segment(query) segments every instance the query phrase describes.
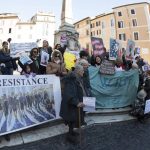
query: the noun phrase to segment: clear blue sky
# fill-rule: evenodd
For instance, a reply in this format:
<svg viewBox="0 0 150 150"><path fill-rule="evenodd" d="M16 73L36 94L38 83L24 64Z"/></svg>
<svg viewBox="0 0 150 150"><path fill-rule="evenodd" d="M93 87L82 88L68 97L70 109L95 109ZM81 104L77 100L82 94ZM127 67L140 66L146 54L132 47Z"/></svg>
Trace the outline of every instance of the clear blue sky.
<svg viewBox="0 0 150 150"><path fill-rule="evenodd" d="M4 1L1 0L0 5L0 13L9 13L7 12L13 13L17 13L22 20L29 20L38 10L40 11L51 12L51 11L55 14L56 18L56 22L57 28L60 24L60 18L61 10L62 0L2 0ZM113 7L114 7L126 4L140 2L150 2L150 0L144 0L146 1L138 0L95 0L72 0L73 2L73 13L74 21L77 21L86 17L91 16L95 16L102 13L106 13L111 11Z"/></svg>

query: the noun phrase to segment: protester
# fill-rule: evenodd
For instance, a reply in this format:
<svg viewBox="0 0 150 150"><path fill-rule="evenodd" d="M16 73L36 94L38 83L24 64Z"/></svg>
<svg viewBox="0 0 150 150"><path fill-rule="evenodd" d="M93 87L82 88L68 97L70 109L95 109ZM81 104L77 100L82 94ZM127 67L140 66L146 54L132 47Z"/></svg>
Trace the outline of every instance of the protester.
<svg viewBox="0 0 150 150"><path fill-rule="evenodd" d="M30 64L31 70L34 72L32 73L40 74L40 70L39 69L40 65L39 60L39 54L38 56L39 52L37 48L33 48L30 52L30 57L33 62Z"/></svg>
<svg viewBox="0 0 150 150"><path fill-rule="evenodd" d="M52 61L48 63L46 70L46 74L54 74L61 77L66 75L67 74L67 70L65 68L65 63L64 65L63 60L61 52L57 50L54 50L52 54Z"/></svg>
<svg viewBox="0 0 150 150"><path fill-rule="evenodd" d="M40 62L41 60L42 51L47 53L48 55L49 53L49 58L48 62L52 61L51 60L52 49L49 45L48 41L44 40L43 42L43 46L41 49L40 47L39 54L40 57L39 58ZM40 64L40 74L46 74L46 66L44 66Z"/></svg>
<svg viewBox="0 0 150 150"><path fill-rule="evenodd" d="M88 61L84 59L80 59L77 64L78 64L82 66L83 66L84 70L84 73L82 79L83 79L83 83L86 94L87 95L83 95L88 97L91 96L92 96L90 82L89 76L89 72L88 69L89 65Z"/></svg>
<svg viewBox="0 0 150 150"><path fill-rule="evenodd" d="M137 117L138 121L140 121L142 124L144 121L144 117L145 117L144 113L145 105L145 98L147 94L146 93L143 89L138 92L137 97L133 105L133 109L131 110L130 115Z"/></svg>
<svg viewBox="0 0 150 150"><path fill-rule="evenodd" d="M63 56L66 49L66 46L62 47L60 44L56 44L55 46L55 50L59 50L61 52L62 56Z"/></svg>
<svg viewBox="0 0 150 150"><path fill-rule="evenodd" d="M0 59L1 73L4 75L13 75L13 71L17 69L16 59L17 60L20 58L16 57L18 58L14 58L10 57L10 50L8 48L8 44L5 40L2 44L2 48L3 47L0 51Z"/></svg>
<svg viewBox="0 0 150 150"><path fill-rule="evenodd" d="M81 124L82 125L84 121L83 107L84 107L83 101L84 89L83 83L81 81L81 77L83 77L84 71L84 67L78 64L79 65L76 65L75 70L67 75L67 76L62 79L63 88L62 95L62 100L61 104L60 115L63 119L65 123L65 124L69 126L69 132L67 138L70 142L75 143L77 142L77 139L75 135L77 135L74 131L73 129L76 127L77 128L79 128L79 116L80 116ZM79 107L80 109L80 114L79 113Z"/></svg>
<svg viewBox="0 0 150 150"><path fill-rule="evenodd" d="M100 55L97 55L95 58L93 65L94 66L98 68L99 68L102 61L102 59Z"/></svg>
<svg viewBox="0 0 150 150"><path fill-rule="evenodd" d="M147 95L145 99L148 100L150 99L150 70L148 70L147 73L147 77L145 81L144 90L146 91Z"/></svg>
<svg viewBox="0 0 150 150"><path fill-rule="evenodd" d="M30 65L29 64L25 64L24 67L22 74L22 75L26 75L24 76L29 77L30 75L34 77L35 77L36 74L34 73L33 72Z"/></svg>

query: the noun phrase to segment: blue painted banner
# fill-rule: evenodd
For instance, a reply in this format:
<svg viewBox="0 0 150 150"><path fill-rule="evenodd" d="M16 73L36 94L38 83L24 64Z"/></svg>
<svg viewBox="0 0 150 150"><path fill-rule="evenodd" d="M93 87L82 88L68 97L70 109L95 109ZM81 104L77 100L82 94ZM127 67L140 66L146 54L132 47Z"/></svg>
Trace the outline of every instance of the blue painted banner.
<svg viewBox="0 0 150 150"><path fill-rule="evenodd" d="M28 78L24 76L2 76L1 74L0 79L0 136L6 134L18 131L32 127L41 124L48 122L55 119L59 118L59 112L61 100L60 79L57 77L53 75L40 75L35 77L29 76Z"/></svg>
<svg viewBox="0 0 150 150"><path fill-rule="evenodd" d="M95 67L89 67L90 81L92 89L92 93L95 98L96 96L96 108L115 108L124 107L132 104L136 97L139 81L139 77L138 70L132 70L128 71L116 72L115 75L103 75L99 73L99 69L98 69Z"/></svg>

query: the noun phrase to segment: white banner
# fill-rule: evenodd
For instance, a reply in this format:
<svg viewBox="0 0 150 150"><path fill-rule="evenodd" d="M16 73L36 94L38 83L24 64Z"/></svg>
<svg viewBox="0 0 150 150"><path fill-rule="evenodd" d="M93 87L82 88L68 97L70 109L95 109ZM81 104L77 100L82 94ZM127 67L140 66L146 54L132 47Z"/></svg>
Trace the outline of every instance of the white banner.
<svg viewBox="0 0 150 150"><path fill-rule="evenodd" d="M29 76L31 77L27 78L24 76L4 76L0 75L0 135L2 135L14 132L34 126L44 123L48 122L55 119L59 118L60 105L61 101L60 80L59 78L53 75L38 75L35 77Z"/></svg>

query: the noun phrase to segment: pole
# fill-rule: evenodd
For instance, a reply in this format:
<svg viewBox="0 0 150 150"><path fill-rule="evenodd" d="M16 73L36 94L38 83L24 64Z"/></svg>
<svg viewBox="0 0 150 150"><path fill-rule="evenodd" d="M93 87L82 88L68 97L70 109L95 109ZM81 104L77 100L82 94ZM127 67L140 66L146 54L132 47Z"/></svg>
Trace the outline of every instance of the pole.
<svg viewBox="0 0 150 150"><path fill-rule="evenodd" d="M78 113L79 121L79 135L80 145L81 147L81 115L80 111L81 113L80 108L79 106L78 111L79 115Z"/></svg>

